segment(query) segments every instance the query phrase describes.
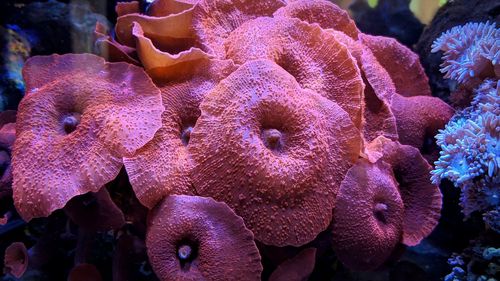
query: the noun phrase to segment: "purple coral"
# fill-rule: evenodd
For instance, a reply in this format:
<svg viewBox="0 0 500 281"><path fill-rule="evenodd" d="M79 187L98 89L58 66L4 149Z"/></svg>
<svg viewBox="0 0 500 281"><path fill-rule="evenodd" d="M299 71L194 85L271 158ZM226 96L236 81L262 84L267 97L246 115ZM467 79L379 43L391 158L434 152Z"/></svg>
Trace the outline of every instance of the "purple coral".
<svg viewBox="0 0 500 281"><path fill-rule="evenodd" d="M496 28L496 23L469 23L463 26L457 26L442 34L432 45L432 52L444 51L443 61L441 72L446 73L444 77L455 80L461 84L470 84L475 85L473 81L477 78L491 77L500 71L500 30Z"/></svg>

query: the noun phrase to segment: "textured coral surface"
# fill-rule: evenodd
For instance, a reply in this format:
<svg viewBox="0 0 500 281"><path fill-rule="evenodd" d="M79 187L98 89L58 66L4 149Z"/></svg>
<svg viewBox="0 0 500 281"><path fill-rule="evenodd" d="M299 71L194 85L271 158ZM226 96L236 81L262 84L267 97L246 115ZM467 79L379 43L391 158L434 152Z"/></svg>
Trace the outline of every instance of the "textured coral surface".
<svg viewBox="0 0 500 281"><path fill-rule="evenodd" d="M47 225L48 230L65 229L57 236L39 234L40 238L25 244L31 255L30 272L41 272L50 259L39 250L62 239L76 243L66 274L70 280L225 280L306 280L325 259L330 269L340 267L364 271L377 270L397 260L405 246L416 246L437 227L443 198L437 185L429 180L435 153L431 137L448 122L455 110L431 94L427 78L416 54L394 39L362 33L346 11L326 0L157 0L145 8L142 2L117 3L114 32L104 23L95 23L95 54L40 55L28 60L23 71L27 91L18 109L17 119L0 125L0 138L2 164L13 170L13 201L20 216L33 225L38 217L59 218L57 223ZM91 249L111 247L105 253L108 264L100 263ZM474 103L482 105L491 98L489 94ZM486 118L489 130L498 124ZM2 190L10 191L9 179Z"/></svg>

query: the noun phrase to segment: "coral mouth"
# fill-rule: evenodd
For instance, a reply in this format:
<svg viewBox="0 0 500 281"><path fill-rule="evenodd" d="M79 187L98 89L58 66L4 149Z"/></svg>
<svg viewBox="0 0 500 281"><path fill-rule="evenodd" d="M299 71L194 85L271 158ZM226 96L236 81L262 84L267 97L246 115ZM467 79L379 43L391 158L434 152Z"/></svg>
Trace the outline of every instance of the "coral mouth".
<svg viewBox="0 0 500 281"><path fill-rule="evenodd" d="M376 203L374 207L374 214L377 220L383 223L387 223L387 218L386 214L388 209L388 207L386 204L382 203Z"/></svg>
<svg viewBox="0 0 500 281"><path fill-rule="evenodd" d="M81 120L81 114L77 113L72 113L70 114L65 116L62 121L63 129L66 134L69 134L76 130Z"/></svg>
<svg viewBox="0 0 500 281"><path fill-rule="evenodd" d="M191 135L193 128L192 126L189 126L185 128L182 130L181 136L181 139L184 145L188 145L190 140Z"/></svg>
<svg viewBox="0 0 500 281"><path fill-rule="evenodd" d="M283 147L283 136L281 132L279 130L275 129L264 129L262 133L262 139L266 147L272 150L276 151L280 151Z"/></svg>

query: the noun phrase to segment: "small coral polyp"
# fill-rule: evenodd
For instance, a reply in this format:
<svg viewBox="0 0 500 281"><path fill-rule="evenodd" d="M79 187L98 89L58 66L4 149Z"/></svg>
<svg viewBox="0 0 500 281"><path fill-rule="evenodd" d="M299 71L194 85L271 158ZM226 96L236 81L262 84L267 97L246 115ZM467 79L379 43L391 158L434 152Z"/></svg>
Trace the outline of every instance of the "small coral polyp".
<svg viewBox="0 0 500 281"><path fill-rule="evenodd" d="M425 139L447 122L454 110L438 99L431 97L427 79L416 55L395 40L362 34L345 11L328 1L318 0L285 1L281 0L244 1L240 0L156 0L146 14L141 14L139 2L119 3L117 7L116 39L109 35L101 23L96 26L96 47L111 63L91 54L37 57L27 62L24 72L28 93L20 105L13 159L15 205L24 219L45 216L62 207L83 230L118 229L126 220L102 186L115 178L123 165L136 197L149 211L146 239L147 252L153 269L160 280L260 280L263 268L256 241L265 247L303 246L315 240L321 232L332 231L334 249L341 262L351 269L372 270L384 264L399 244L416 245L430 233L437 223L441 206L441 192L428 178L430 167L419 151L424 149ZM102 214L103 205L115 210L101 220L107 225L92 224L85 215L75 211L80 201L68 201L78 195L96 191L97 203L88 213ZM317 250L306 250L295 258L307 262L307 268L297 274L305 278L313 271ZM273 280L287 280L285 269L297 262L292 259L273 272ZM488 117L483 119L490 133L496 121Z"/></svg>

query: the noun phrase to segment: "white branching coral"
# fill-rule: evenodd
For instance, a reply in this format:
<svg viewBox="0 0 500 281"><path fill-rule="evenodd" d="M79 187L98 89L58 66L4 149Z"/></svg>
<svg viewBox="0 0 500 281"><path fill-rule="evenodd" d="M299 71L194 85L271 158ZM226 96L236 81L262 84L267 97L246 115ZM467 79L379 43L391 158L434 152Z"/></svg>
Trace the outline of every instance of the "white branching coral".
<svg viewBox="0 0 500 281"><path fill-rule="evenodd" d="M432 52L444 51L443 62L441 72L445 74L444 78L449 78L455 80L461 84L467 84L476 78L483 79L486 77L492 77L500 71L500 30L496 28L496 23L469 23L462 26L457 26L442 34L432 45Z"/></svg>

